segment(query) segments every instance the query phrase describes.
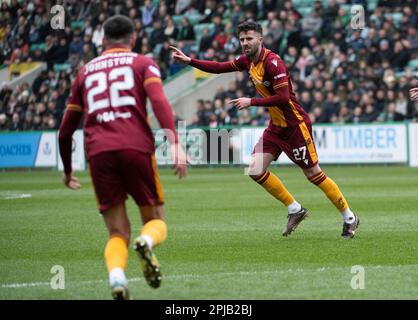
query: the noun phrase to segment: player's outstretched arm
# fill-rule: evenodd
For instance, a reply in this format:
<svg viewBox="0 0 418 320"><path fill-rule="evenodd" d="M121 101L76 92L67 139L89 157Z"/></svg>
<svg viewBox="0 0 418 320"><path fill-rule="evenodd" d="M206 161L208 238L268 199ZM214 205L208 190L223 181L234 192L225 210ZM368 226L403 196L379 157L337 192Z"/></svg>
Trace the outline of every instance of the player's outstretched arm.
<svg viewBox="0 0 418 320"><path fill-rule="evenodd" d="M416 87L411 89L410 90L410 97L412 101L417 101L418 99L418 87Z"/></svg>
<svg viewBox="0 0 418 320"><path fill-rule="evenodd" d="M188 64L196 68L206 72L213 73L225 73L229 72L240 71L239 70L233 61L224 62L220 62L203 60L193 59L184 54L181 50L173 46L169 46L173 53L172 55L174 60L180 63L184 64Z"/></svg>

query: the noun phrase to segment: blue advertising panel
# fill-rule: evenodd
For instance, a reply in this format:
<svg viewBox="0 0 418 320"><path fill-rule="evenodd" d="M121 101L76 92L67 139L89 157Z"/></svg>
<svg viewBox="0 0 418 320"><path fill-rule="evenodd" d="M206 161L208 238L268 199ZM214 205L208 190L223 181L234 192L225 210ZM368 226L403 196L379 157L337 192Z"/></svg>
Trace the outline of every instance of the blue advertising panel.
<svg viewBox="0 0 418 320"><path fill-rule="evenodd" d="M0 168L25 167L32 167L34 166L41 134L40 132L33 132L29 133L16 133L0 134Z"/></svg>

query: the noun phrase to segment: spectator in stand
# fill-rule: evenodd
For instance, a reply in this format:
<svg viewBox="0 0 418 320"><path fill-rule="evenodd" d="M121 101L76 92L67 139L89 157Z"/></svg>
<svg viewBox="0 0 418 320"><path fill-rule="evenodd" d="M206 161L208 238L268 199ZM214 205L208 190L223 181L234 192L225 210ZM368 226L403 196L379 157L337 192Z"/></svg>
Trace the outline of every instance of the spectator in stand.
<svg viewBox="0 0 418 320"><path fill-rule="evenodd" d="M199 47L199 52L206 52L211 46L212 45L213 37L210 33L209 29L208 28L204 28L202 31L201 40L200 38Z"/></svg>
<svg viewBox="0 0 418 320"><path fill-rule="evenodd" d="M164 28L159 20L155 20L153 23L153 30L150 37L149 42L151 49L158 45L161 45L166 39Z"/></svg>
<svg viewBox="0 0 418 320"><path fill-rule="evenodd" d="M12 116L12 120L9 129L11 131L21 131L22 129L22 123L21 123L19 114L20 113L14 112Z"/></svg>
<svg viewBox="0 0 418 320"><path fill-rule="evenodd" d="M92 60L96 56L93 51L93 49L88 43L84 43L82 49L82 51L80 57L80 58L84 65L85 64Z"/></svg>
<svg viewBox="0 0 418 320"><path fill-rule="evenodd" d="M175 25L173 21L172 17L167 15L165 18L165 24L164 33L165 37L169 38L174 40L177 39L179 30L178 29Z"/></svg>
<svg viewBox="0 0 418 320"><path fill-rule="evenodd" d="M373 122L377 119L378 115L372 103L369 103L365 106L364 111L364 112L361 117L361 122Z"/></svg>
<svg viewBox="0 0 418 320"><path fill-rule="evenodd" d="M404 120L404 116L396 111L396 105L394 102L390 102L387 106L386 110L379 116L379 121L388 122L398 121L402 121Z"/></svg>
<svg viewBox="0 0 418 320"><path fill-rule="evenodd" d="M316 37L320 36L320 31L322 26L323 20L315 10L313 10L308 17L303 18L302 21L302 39L301 39L303 44L306 44L309 38L313 36Z"/></svg>
<svg viewBox="0 0 418 320"><path fill-rule="evenodd" d="M192 1L190 0L177 0L175 7L175 13L176 15L180 15L185 13L192 3Z"/></svg>
<svg viewBox="0 0 418 320"><path fill-rule="evenodd" d="M144 27L148 27L152 26L153 23L154 13L156 11L156 7L153 5L152 0L145 0L144 3L144 5L142 11L142 22L144 26Z"/></svg>
<svg viewBox="0 0 418 320"><path fill-rule="evenodd" d="M189 18L183 17L181 21L181 27L178 36L177 40L193 40L195 39L195 35L193 27L190 23L188 19Z"/></svg>
<svg viewBox="0 0 418 320"><path fill-rule="evenodd" d="M1 113L0 116L0 131L4 131L8 130L8 126L9 126L7 122L7 117L5 113Z"/></svg>

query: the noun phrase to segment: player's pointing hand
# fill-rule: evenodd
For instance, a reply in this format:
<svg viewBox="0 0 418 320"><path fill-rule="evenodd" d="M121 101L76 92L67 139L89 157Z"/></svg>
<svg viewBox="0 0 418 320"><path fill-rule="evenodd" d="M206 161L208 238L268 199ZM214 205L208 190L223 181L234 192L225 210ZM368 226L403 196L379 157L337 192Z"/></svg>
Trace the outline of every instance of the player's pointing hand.
<svg viewBox="0 0 418 320"><path fill-rule="evenodd" d="M189 64L191 60L191 58L186 55L179 49L173 46L168 47L172 50L172 56L174 60L180 63L187 64Z"/></svg>
<svg viewBox="0 0 418 320"><path fill-rule="evenodd" d="M247 108L251 105L251 98L243 97L242 98L232 99L229 103L234 105L239 110L241 110Z"/></svg>

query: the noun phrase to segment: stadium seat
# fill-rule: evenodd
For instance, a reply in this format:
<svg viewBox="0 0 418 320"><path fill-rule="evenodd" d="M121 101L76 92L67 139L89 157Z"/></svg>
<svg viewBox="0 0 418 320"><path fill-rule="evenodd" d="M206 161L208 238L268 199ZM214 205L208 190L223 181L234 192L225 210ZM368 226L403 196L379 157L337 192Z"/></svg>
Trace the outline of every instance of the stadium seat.
<svg viewBox="0 0 418 320"><path fill-rule="evenodd" d="M210 32L213 32L215 27L216 26L212 23L202 23L194 26L194 31L196 34L201 33L203 29L208 28Z"/></svg>
<svg viewBox="0 0 418 320"><path fill-rule="evenodd" d="M157 43L154 48L153 51L153 53L154 57L158 57L161 51L163 45L161 43Z"/></svg>
<svg viewBox="0 0 418 320"><path fill-rule="evenodd" d="M343 10L347 13L345 14L350 14L351 9L353 5L351 4L342 4L341 3L340 8L345 9Z"/></svg>
<svg viewBox="0 0 418 320"><path fill-rule="evenodd" d="M418 58L415 59L410 61L409 60L408 67L409 68L411 68L413 70L418 70Z"/></svg>
<svg viewBox="0 0 418 320"><path fill-rule="evenodd" d="M146 27L145 30L147 34L148 38L150 38L153 30L153 27Z"/></svg>
<svg viewBox="0 0 418 320"><path fill-rule="evenodd" d="M302 7L298 8L299 13L304 17L308 16L312 11L314 9L311 7Z"/></svg>
<svg viewBox="0 0 418 320"><path fill-rule="evenodd" d="M213 23L201 23L203 24L198 24L194 25L194 30L196 39L196 43L199 45L202 34L202 30L206 28L208 28L210 33L213 33L215 27Z"/></svg>
<svg viewBox="0 0 418 320"><path fill-rule="evenodd" d="M200 43L196 42L196 43L190 46L190 50L193 52L197 52L199 51L199 47Z"/></svg>
<svg viewBox="0 0 418 320"><path fill-rule="evenodd" d="M293 0L292 2L294 7L297 8L305 7L314 5L312 0Z"/></svg>
<svg viewBox="0 0 418 320"><path fill-rule="evenodd" d="M188 15L187 17L189 20L190 24L195 25L197 25L199 22L201 18L201 15L199 14L194 14L192 15Z"/></svg>
<svg viewBox="0 0 418 320"><path fill-rule="evenodd" d="M55 64L53 68L55 72L58 72L70 70L70 64L66 63L62 63L64 64Z"/></svg>
<svg viewBox="0 0 418 320"><path fill-rule="evenodd" d="M41 51L45 51L46 49L46 43L42 43L38 44L32 44L30 47L30 51L32 51L32 52L38 49L43 50Z"/></svg>
<svg viewBox="0 0 418 320"><path fill-rule="evenodd" d="M264 28L267 28L268 24L269 21L267 20L261 20L263 21L259 21L260 25Z"/></svg>
<svg viewBox="0 0 418 320"><path fill-rule="evenodd" d="M393 13L387 13L386 12L385 17L392 17L394 25L398 27L399 27L402 21L403 13L401 12L395 12Z"/></svg>
<svg viewBox="0 0 418 320"><path fill-rule="evenodd" d="M71 28L72 30L77 29L78 29L82 30L84 26L84 21L74 21L72 22L71 23Z"/></svg>
<svg viewBox="0 0 418 320"><path fill-rule="evenodd" d="M181 25L181 20L183 17L183 15L173 15L172 18L174 24L178 27Z"/></svg>
<svg viewBox="0 0 418 320"><path fill-rule="evenodd" d="M368 9L369 11L373 11L376 7L378 2L378 0L369 0L367 1L368 5Z"/></svg>

